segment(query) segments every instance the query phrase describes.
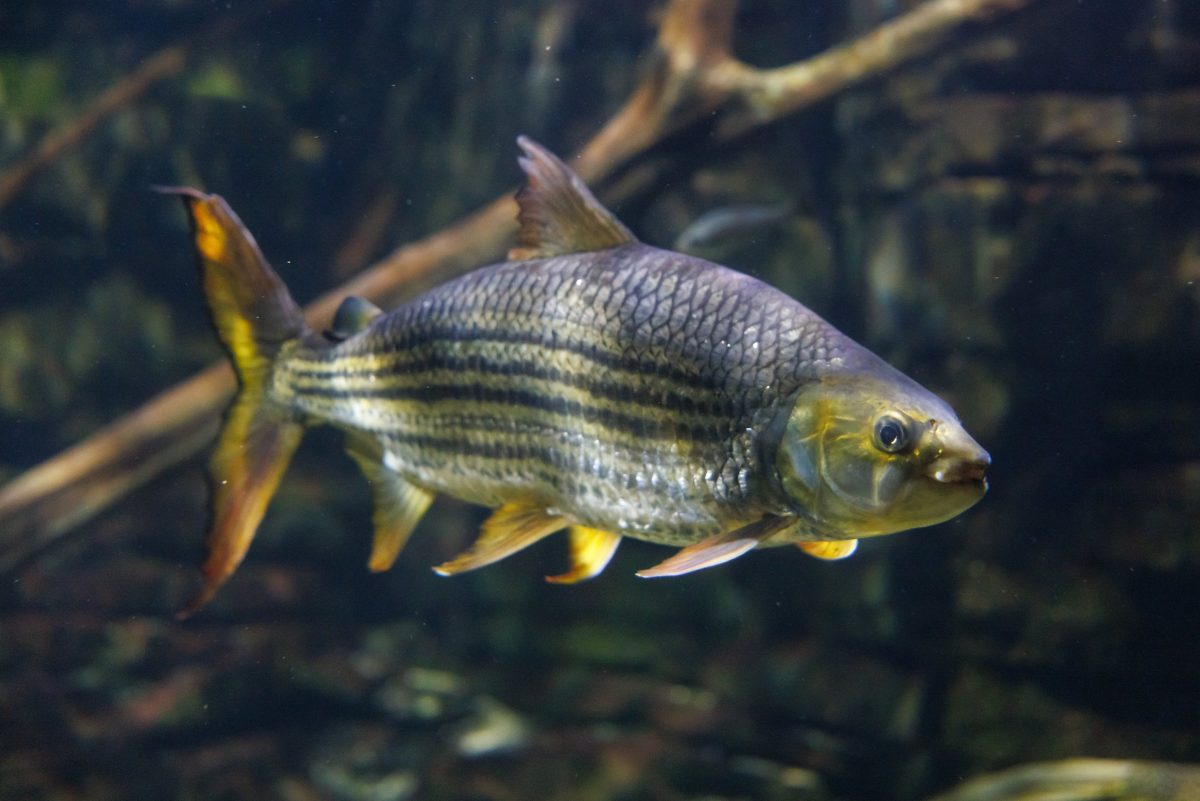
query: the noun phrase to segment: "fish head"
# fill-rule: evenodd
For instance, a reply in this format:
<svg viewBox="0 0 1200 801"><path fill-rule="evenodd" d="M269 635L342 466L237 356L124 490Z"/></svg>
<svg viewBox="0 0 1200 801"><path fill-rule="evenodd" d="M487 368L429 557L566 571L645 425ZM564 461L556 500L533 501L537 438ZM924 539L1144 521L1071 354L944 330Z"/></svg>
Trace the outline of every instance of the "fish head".
<svg viewBox="0 0 1200 801"><path fill-rule="evenodd" d="M986 472L991 457L967 432L948 404L889 366L884 370L836 375L816 380L797 395L779 439L774 463L780 486L799 514L810 519L819 530L839 539L887 534L938 523L956 516L980 500L987 490Z"/></svg>

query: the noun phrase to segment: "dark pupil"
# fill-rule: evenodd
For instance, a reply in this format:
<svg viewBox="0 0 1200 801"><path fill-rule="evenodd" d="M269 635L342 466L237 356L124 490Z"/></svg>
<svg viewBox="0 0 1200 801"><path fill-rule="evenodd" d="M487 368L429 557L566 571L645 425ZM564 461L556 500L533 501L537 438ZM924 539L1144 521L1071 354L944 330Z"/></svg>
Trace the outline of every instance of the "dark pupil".
<svg viewBox="0 0 1200 801"><path fill-rule="evenodd" d="M899 426L893 423L885 423L881 428L880 434L882 442L889 447L894 445L899 440L901 433Z"/></svg>
<svg viewBox="0 0 1200 801"><path fill-rule="evenodd" d="M884 451L891 453L897 453L908 445L908 433L905 429L904 424L894 417L885 417L875 424L875 435Z"/></svg>

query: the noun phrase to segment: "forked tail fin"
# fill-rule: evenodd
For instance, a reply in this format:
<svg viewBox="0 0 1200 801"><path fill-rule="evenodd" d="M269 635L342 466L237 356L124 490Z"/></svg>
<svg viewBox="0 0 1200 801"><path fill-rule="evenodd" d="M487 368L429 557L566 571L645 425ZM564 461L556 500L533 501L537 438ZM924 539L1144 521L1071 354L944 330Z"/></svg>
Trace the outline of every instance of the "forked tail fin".
<svg viewBox="0 0 1200 801"><path fill-rule="evenodd" d="M202 569L204 587L178 616L186 617L203 607L240 564L303 433L303 424L267 396L272 365L284 345L309 334L302 312L260 252L251 234L221 197L185 188L161 190L181 196L191 220L193 241L208 307L219 337L232 360L239 382L239 391L226 415L209 468L212 490L212 522L207 541L209 553Z"/></svg>

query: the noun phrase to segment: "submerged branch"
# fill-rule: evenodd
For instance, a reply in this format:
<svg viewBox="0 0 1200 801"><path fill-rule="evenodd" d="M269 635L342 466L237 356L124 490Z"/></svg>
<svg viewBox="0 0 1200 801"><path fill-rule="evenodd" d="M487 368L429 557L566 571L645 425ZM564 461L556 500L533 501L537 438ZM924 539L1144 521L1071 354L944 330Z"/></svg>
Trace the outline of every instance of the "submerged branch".
<svg viewBox="0 0 1200 801"><path fill-rule="evenodd" d="M735 0L672 0L661 21L650 74L621 109L581 151L574 166L587 181L599 181L667 137L716 113L721 117L716 136L727 139L829 97L849 87L883 74L946 45L961 25L1025 7L1035 0L933 0L856 40L792 66L760 71L735 60L731 53ZM234 390L229 369L214 367L162 394L63 453L31 469L0 490L0 573L10 569L156 476L199 452L212 437L220 412ZM401 247L356 278L324 295L306 310L315 328L323 327L344 295L357 294L387 306L432 277L443 278L499 255L515 230L516 204L506 195L457 223L416 243Z"/></svg>
<svg viewBox="0 0 1200 801"><path fill-rule="evenodd" d="M159 51L144 62L132 73L105 91L78 117L67 124L48 133L33 151L13 165L0 176L0 209L4 208L20 193L31 178L54 162L60 155L81 143L92 131L114 114L130 105L157 84L180 73L186 64L187 46L173 45Z"/></svg>
<svg viewBox="0 0 1200 801"><path fill-rule="evenodd" d="M1057 762L1025 765L971 780L930 801L1184 801L1197 798L1200 791L1200 767L1175 763L1096 759L1074 759Z"/></svg>
<svg viewBox="0 0 1200 801"><path fill-rule="evenodd" d="M197 36L190 37L187 41L168 46L151 55L132 72L100 94L79 116L44 136L32 152L16 162L0 175L0 210L4 209L25 187L31 179L65 153L76 147L110 117L133 104L155 86L181 73L186 65L190 52L197 43L216 41L228 36L254 18L290 0L268 0L261 7L247 14L221 19Z"/></svg>
<svg viewBox="0 0 1200 801"><path fill-rule="evenodd" d="M1032 0L929 0L903 16L860 37L804 61L773 69L757 69L730 59L708 75L715 91L729 92L741 102L720 121L719 134L730 136L794 112L928 54L964 25L986 21L1029 5Z"/></svg>

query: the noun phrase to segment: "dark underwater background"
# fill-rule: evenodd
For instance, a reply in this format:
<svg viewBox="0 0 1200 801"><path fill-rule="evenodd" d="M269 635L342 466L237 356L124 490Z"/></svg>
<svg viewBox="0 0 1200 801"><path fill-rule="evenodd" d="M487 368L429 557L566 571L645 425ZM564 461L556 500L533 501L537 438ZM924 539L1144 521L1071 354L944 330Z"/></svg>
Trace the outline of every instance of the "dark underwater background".
<svg viewBox="0 0 1200 801"><path fill-rule="evenodd" d="M666 247L705 212L751 205L784 212L709 243L701 254L773 282L946 398L993 457L990 494L972 510L938 527L863 542L854 558L828 564L779 548L681 579L647 582L632 575L668 552L628 540L599 579L567 589L542 583L566 564L559 538L483 570L447 580L429 570L468 545L485 511L440 498L390 573L367 573L370 490L330 429L309 433L243 566L205 612L183 623L171 617L195 588L207 513L203 456L194 456L42 547L22 549L28 531L1 523L0 595L0 798L575 801L848 801L925 799L1001 769L1086 757L1056 795L1034 783L946 799L1198 799L1200 791L1200 642L1200 4L1183 0L1037 0L1018 12L972 26L925 58L726 142L695 124L636 162L657 171L650 184L601 183L599 193L643 240ZM525 132L566 156L592 137L645 77L661 5L638 0L386 1L9 0L0 5L0 183L52 132L75 125L93 102L165 48L187 45L186 60L18 184L0 209L0 485L223 357L206 319L180 204L148 187L187 184L227 197L302 304L517 185L514 137ZM743 0L736 19L735 54L758 67L798 62L922 5L914 0ZM1116 769L1145 771L1139 788L1102 779ZM426 275L395 300L450 276Z"/></svg>

